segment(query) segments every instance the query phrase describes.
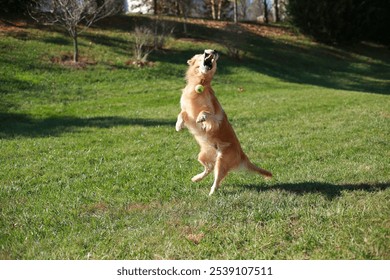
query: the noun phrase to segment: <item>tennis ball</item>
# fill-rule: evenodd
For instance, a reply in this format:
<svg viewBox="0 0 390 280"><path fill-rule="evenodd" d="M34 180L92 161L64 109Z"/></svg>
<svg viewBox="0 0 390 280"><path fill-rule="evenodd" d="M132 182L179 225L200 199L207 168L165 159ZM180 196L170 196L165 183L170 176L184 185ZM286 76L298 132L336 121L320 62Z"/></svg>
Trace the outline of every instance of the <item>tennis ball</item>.
<svg viewBox="0 0 390 280"><path fill-rule="evenodd" d="M195 91L198 93L202 93L204 90L204 86L200 84L199 84L195 86Z"/></svg>

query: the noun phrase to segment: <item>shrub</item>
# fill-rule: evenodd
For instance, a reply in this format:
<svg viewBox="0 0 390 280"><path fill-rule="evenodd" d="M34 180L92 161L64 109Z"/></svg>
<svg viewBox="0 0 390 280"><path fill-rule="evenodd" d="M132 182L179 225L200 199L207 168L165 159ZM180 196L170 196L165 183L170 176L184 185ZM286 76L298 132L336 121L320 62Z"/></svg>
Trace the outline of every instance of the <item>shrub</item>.
<svg viewBox="0 0 390 280"><path fill-rule="evenodd" d="M164 22L157 19L153 23L150 27L146 26L137 26L134 31L135 40L134 53L135 61L146 62L149 55L153 50L163 49L167 39L173 32L174 27L168 27Z"/></svg>
<svg viewBox="0 0 390 280"><path fill-rule="evenodd" d="M136 61L145 62L147 61L148 56L153 50L154 49L153 44L154 38L153 33L151 29L147 27L142 26L140 27L136 27L134 33L135 38L134 53L134 57Z"/></svg>

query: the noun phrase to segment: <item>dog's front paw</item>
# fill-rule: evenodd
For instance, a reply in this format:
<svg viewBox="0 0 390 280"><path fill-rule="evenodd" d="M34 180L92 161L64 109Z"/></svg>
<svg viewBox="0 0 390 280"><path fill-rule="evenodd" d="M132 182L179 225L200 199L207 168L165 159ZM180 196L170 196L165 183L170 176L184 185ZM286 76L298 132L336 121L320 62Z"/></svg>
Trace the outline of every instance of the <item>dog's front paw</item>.
<svg viewBox="0 0 390 280"><path fill-rule="evenodd" d="M176 123L176 127L175 127L177 132L178 132L184 128L184 121L182 120L178 120Z"/></svg>
<svg viewBox="0 0 390 280"><path fill-rule="evenodd" d="M185 122L183 116L184 115L186 114L182 112L178 115L177 119L176 126L175 125L176 131L179 131L183 129L185 125L184 124Z"/></svg>
<svg viewBox="0 0 390 280"><path fill-rule="evenodd" d="M207 113L203 112L201 112L198 116L196 122L199 123L205 122L207 119Z"/></svg>

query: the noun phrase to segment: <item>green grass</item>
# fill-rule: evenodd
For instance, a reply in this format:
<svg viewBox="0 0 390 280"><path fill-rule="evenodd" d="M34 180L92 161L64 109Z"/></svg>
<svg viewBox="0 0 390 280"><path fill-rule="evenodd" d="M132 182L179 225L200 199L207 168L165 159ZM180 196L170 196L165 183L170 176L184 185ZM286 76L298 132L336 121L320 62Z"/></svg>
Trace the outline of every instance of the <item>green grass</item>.
<svg viewBox="0 0 390 280"><path fill-rule="evenodd" d="M246 31L236 34L194 24L188 25L193 41L182 40L179 24L164 51L155 53L150 57L156 64L152 67L138 68L126 65L132 54L132 37L129 33L136 22L148 19L140 17L124 17L115 19L123 23L92 28L80 38L81 55L96 63L83 69L76 69L49 62L50 58L71 52L72 47L68 37L58 30L34 27L0 33L0 259L390 259L390 148L389 50L368 44L347 48L340 48L321 45L300 36L287 35L262 37ZM245 173L230 173L214 196L208 197L212 176L195 185L189 179L202 170L197 160L198 147L189 132L176 133L174 129L187 58L211 46L222 52L213 86L238 135L244 149L252 161L274 173L274 179L265 182L261 177ZM243 43L240 48L246 54L241 62L226 56L225 40L237 39L238 35Z"/></svg>

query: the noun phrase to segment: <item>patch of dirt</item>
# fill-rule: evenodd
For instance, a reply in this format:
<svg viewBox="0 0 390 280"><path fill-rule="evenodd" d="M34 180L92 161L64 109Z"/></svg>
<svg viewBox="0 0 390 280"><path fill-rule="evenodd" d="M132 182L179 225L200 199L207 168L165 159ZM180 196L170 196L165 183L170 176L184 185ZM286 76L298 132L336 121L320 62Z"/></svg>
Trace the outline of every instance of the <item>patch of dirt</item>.
<svg viewBox="0 0 390 280"><path fill-rule="evenodd" d="M1 19L0 20L0 32L18 32L23 30L21 29L27 28L28 23L25 21L19 20L13 21L9 21Z"/></svg>
<svg viewBox="0 0 390 280"><path fill-rule="evenodd" d="M178 38L175 40L183 41L181 42L196 43L213 43L211 40L207 40L199 38L184 37L182 38Z"/></svg>
<svg viewBox="0 0 390 280"><path fill-rule="evenodd" d="M158 202L152 202L150 203L131 203L125 206L125 211L130 212L138 212L138 211L142 212L148 210L158 209L161 208L161 204Z"/></svg>
<svg viewBox="0 0 390 280"><path fill-rule="evenodd" d="M68 67L78 69L83 69L90 65L95 65L98 63L93 60L86 57L80 56L78 62L74 62L73 59L73 54L68 53L64 53L59 56L54 56L50 57L50 61L55 64L59 64Z"/></svg>
<svg viewBox="0 0 390 280"><path fill-rule="evenodd" d="M133 60L129 60L124 63L129 66L130 65L135 66L140 68L145 67L152 67L156 64L154 62L148 61L144 62L142 61Z"/></svg>
<svg viewBox="0 0 390 280"><path fill-rule="evenodd" d="M296 36L295 34L286 28L264 24L256 23L246 23L240 22L236 25L242 30L264 37L272 37L282 35ZM235 24L229 21L219 21L213 20L197 19L193 18L188 20L188 23L206 26L206 27L211 28L221 29L225 29Z"/></svg>
<svg viewBox="0 0 390 280"><path fill-rule="evenodd" d="M133 204L129 204L125 207L126 211L130 212L139 211L147 210L151 207L150 204L136 203L131 203Z"/></svg>
<svg viewBox="0 0 390 280"><path fill-rule="evenodd" d="M211 20L201 19L192 18L187 20L188 23L202 25L211 28L215 28L220 29L224 28L229 24L232 22L222 21Z"/></svg>
<svg viewBox="0 0 390 280"><path fill-rule="evenodd" d="M83 208L85 212L90 213L106 212L108 209L108 205L106 203L102 202L98 202L90 205L84 205Z"/></svg>
<svg viewBox="0 0 390 280"><path fill-rule="evenodd" d="M262 37L273 37L282 35L295 36L292 32L285 28L267 25L258 24L252 23L239 23L240 27L247 31Z"/></svg>
<svg viewBox="0 0 390 280"><path fill-rule="evenodd" d="M29 35L30 34L26 31L28 23L24 21L19 20L15 21L9 21L0 19L0 35L11 36L15 38L22 39L28 39Z"/></svg>

